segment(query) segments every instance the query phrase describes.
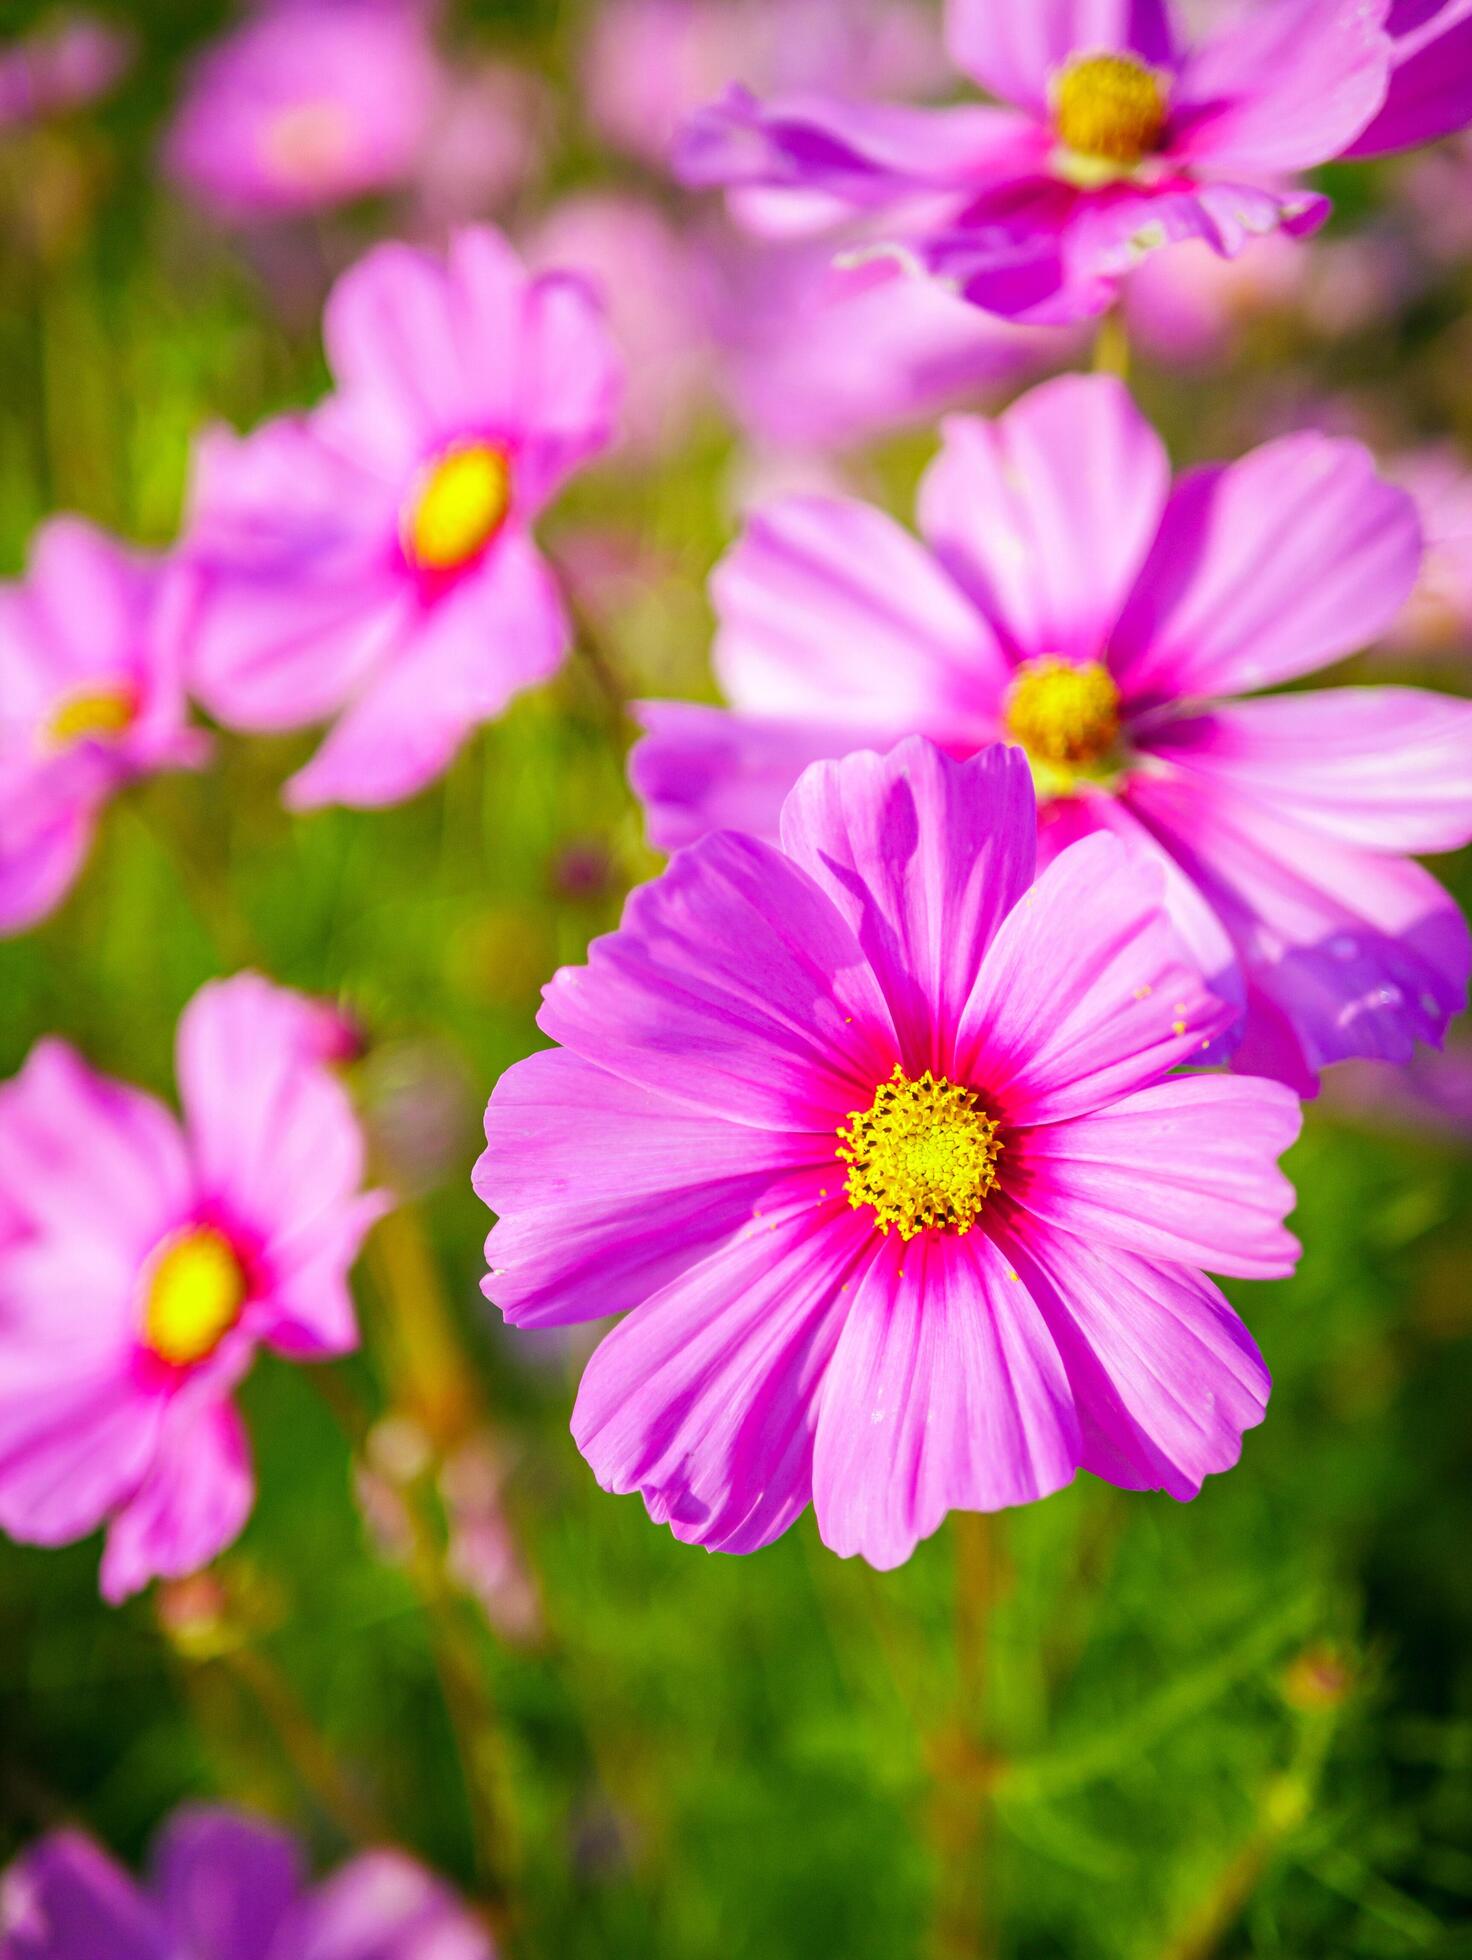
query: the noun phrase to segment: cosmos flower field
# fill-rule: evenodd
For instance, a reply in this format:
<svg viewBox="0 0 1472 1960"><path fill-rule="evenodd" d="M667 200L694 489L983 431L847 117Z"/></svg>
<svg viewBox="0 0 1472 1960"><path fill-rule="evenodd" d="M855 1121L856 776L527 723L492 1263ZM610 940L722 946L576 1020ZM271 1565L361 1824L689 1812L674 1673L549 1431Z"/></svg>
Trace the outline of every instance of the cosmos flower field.
<svg viewBox="0 0 1472 1960"><path fill-rule="evenodd" d="M0 38L0 1960L1249 1960L1461 1955L1472 1927L1472 1035L1464 1024L1472 959L1472 11L1463 0L163 0L85 13L15 0Z"/></svg>

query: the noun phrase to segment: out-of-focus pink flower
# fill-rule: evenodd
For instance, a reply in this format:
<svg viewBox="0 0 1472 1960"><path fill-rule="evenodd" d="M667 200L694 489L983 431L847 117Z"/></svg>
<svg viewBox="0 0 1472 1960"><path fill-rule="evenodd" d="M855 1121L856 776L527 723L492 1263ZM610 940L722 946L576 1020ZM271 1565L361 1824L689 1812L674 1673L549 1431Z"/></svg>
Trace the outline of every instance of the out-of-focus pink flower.
<svg viewBox="0 0 1472 1960"><path fill-rule="evenodd" d="M131 36L97 17L78 10L59 14L23 40L0 47L0 130L75 109L108 95L131 66L134 51Z"/></svg>
<svg viewBox="0 0 1472 1960"><path fill-rule="evenodd" d="M1453 650L1472 658L1472 465L1450 445L1426 448L1394 460L1386 473L1412 496L1419 511L1426 549L1412 601L1391 630L1395 645L1427 654Z"/></svg>
<svg viewBox="0 0 1472 1960"><path fill-rule="evenodd" d="M626 1310L585 1369L571 1427L603 1487L632 1493L680 1539L739 1554L772 1542L813 1502L823 1542L884 1569L901 1563L952 1509L991 1510L1044 1497L1084 1468L1121 1486L1187 1497L1238 1459L1242 1434L1264 1415L1269 1378L1249 1334L1201 1269L1255 1277L1291 1271L1298 1249L1282 1222L1293 1193L1274 1162L1299 1130L1297 1099L1280 1084L1173 1074L1230 1023L1168 924L1163 871L1107 836L1077 842L1035 878L1037 820L1026 758L999 745L962 762L915 737L884 757L864 752L808 770L783 805L780 846L727 832L702 838L628 903L621 928L549 984L538 1023L556 1045L507 1071L491 1096L475 1188L495 1213L484 1289L516 1327L563 1326Z"/></svg>
<svg viewBox="0 0 1472 1960"><path fill-rule="evenodd" d="M480 1607L492 1629L504 1638L521 1642L533 1641L543 1630L542 1602L535 1582L520 1549L502 1497L508 1469L504 1454L489 1435L479 1435L460 1446L442 1470L439 1483L449 1531L447 1571L453 1582Z"/></svg>
<svg viewBox="0 0 1472 1960"><path fill-rule="evenodd" d="M608 443L618 395L617 360L595 296L572 275L529 277L499 232L482 227L457 233L445 261L399 244L378 247L338 283L328 302L324 331L337 391L310 415L280 420L243 439L216 429L199 444L181 565L190 594L191 684L220 720L250 730L294 728L339 717L316 756L286 787L292 806L389 804L417 792L444 769L467 733L561 663L570 635L562 600L530 534L533 521L571 473Z"/></svg>
<svg viewBox="0 0 1472 1960"><path fill-rule="evenodd" d="M1394 1069L1373 1062L1354 1062L1334 1071L1326 1082L1326 1100L1333 1109L1379 1128L1388 1122L1424 1138L1428 1131L1467 1147L1472 1146L1472 1043L1454 1039L1443 1053L1419 1054L1408 1068Z"/></svg>
<svg viewBox="0 0 1472 1960"><path fill-rule="evenodd" d="M661 165L682 121L733 79L766 93L821 88L845 96L867 97L882 93L923 94L946 83L946 66L934 22L914 0L605 0L595 13L583 60L584 92L593 121L610 142L630 153Z"/></svg>
<svg viewBox="0 0 1472 1960"><path fill-rule="evenodd" d="M653 200L627 193L594 191L570 197L554 207L530 239L527 256L535 267L564 267L591 280L604 302L628 375L621 434L638 453L656 453L677 445L687 434L702 401L711 398L714 349L711 338L715 269L696 237L680 232Z"/></svg>
<svg viewBox="0 0 1472 1960"><path fill-rule="evenodd" d="M87 854L99 812L122 785L155 771L199 765L209 746L203 732L190 728L160 568L78 519L62 516L43 525L33 541L27 575L17 583L0 586L0 935L25 929L50 912L69 889Z"/></svg>
<svg viewBox="0 0 1472 1960"><path fill-rule="evenodd" d="M413 0L284 0L257 13L198 58L165 144L165 166L181 186L222 221L238 223L323 208L404 182L417 165L443 81L421 9Z"/></svg>
<svg viewBox="0 0 1472 1960"><path fill-rule="evenodd" d="M97 1075L62 1041L39 1042L17 1078L0 1088L0 1182L12 1220L0 1246L0 1527L29 1544L60 1545L107 1526L101 1589L115 1603L158 1577L182 1577L207 1563L241 1531L254 1497L248 1443L231 1397L260 1345L301 1361L344 1353L358 1341L346 1274L383 1200L360 1190L364 1149L346 1094L320 1060L321 1025L314 1005L249 973L202 989L178 1027L177 1066L184 1124L145 1093Z"/></svg>
<svg viewBox="0 0 1472 1960"><path fill-rule="evenodd" d="M300 1850L289 1834L246 1814L219 1808L187 1805L176 1812L157 1842L147 1883L139 1884L91 1839L71 1829L46 1836L18 1858L0 1880L0 1922L5 1960L215 1960L493 1960L493 1944L448 1886L398 1851L371 1851L357 1855L321 1885L309 1887Z"/></svg>
<svg viewBox="0 0 1472 1960"><path fill-rule="evenodd" d="M1153 254L1140 265L1125 290L1126 318L1131 339L1158 359L1185 365L1217 360L1229 350L1242 327L1261 314L1287 309L1301 293L1311 262L1289 239L1276 234L1263 240L1255 251L1224 259L1201 240L1186 241L1175 252Z"/></svg>
<svg viewBox="0 0 1472 1960"><path fill-rule="evenodd" d="M1472 704L1413 689L1350 687L1250 700L1232 698L1305 676L1371 644L1391 627L1413 590L1422 552L1412 499L1382 479L1360 445L1303 432L1172 483L1165 449L1121 386L1107 377L1067 377L1038 387L995 422L955 417L920 491L921 545L883 512L849 499L795 499L760 511L714 578L717 674L738 712L673 702L646 703L631 770L657 844L672 849L718 827L774 836L784 795L808 762L919 732L962 754L1004 737L1027 751L1038 779L1044 855L1091 831L1108 831L1163 867L1173 917L1218 994L1241 1012L1235 1065L1312 1092L1323 1067L1355 1055L1408 1062L1418 1039L1437 1046L1465 1003L1472 949L1460 909L1410 854L1458 848L1472 838Z"/></svg>
<svg viewBox="0 0 1472 1960"><path fill-rule="evenodd" d="M1255 238L1281 229L1298 236L1324 220L1329 201L1301 184L1302 172L1342 154L1367 155L1426 141L1472 119L1472 20L1465 0L1449 0L1424 22L1427 0L1279 0L1234 14L1196 39L1169 0L948 0L948 43L957 67L1006 106L967 105L928 111L847 99L827 81L762 100L739 85L685 126L677 159L689 184L764 188L830 198L887 219L894 252L981 307L1047 324L1097 314L1113 303L1123 279L1153 251L1192 238L1231 258ZM906 223L906 206L925 194L941 201L921 222Z"/></svg>
<svg viewBox="0 0 1472 1960"><path fill-rule="evenodd" d="M447 227L481 219L503 206L530 182L542 163L554 106L548 90L534 74L500 61L482 61L455 67L443 80L414 176L420 214L431 227Z"/></svg>

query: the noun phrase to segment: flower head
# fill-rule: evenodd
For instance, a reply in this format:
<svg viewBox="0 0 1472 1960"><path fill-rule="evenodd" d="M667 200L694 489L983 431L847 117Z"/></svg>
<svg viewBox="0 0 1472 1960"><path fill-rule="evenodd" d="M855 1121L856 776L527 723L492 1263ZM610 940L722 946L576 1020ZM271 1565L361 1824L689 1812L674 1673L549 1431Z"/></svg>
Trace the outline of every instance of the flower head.
<svg viewBox="0 0 1472 1960"><path fill-rule="evenodd" d="M263 9L202 54L166 141L165 161L171 175L218 218L235 224L319 209L399 184L411 175L426 141L443 82L420 8L413 0L292 0Z"/></svg>
<svg viewBox="0 0 1472 1960"><path fill-rule="evenodd" d="M893 250L981 307L1012 317L1053 324L1107 309L1129 271L1161 247L1196 238L1229 259L1267 232L1306 233L1324 220L1329 202L1300 183L1302 172L1344 154L1368 155L1427 141L1472 120L1472 33L1459 0L1258 0L1194 38L1178 0L948 0L948 43L957 67L1003 106L969 105L930 111L857 103L819 86L763 103L741 86L688 123L676 155L686 181L821 195L888 218Z"/></svg>
<svg viewBox="0 0 1472 1960"><path fill-rule="evenodd" d="M57 906L80 871L102 807L126 783L159 770L197 765L207 752L205 736L189 726L160 568L76 518L55 518L36 533L25 579L0 587L0 935L24 930Z"/></svg>
<svg viewBox="0 0 1472 1960"><path fill-rule="evenodd" d="M1237 1064L1312 1092L1320 1069L1353 1056L1408 1062L1418 1039L1437 1046L1467 997L1468 931L1454 902L1407 853L1456 848L1472 838L1472 705L1412 689L1355 687L1240 701L1232 697L1302 677L1377 640L1398 617L1416 582L1422 538L1411 498L1382 479L1358 444L1304 433L1268 445L1234 465L1194 471L1172 487L1164 450L1121 386L1108 378L1064 378L1037 388L996 421L954 418L919 496L926 549L880 511L841 498L791 498L760 510L715 578L717 671L737 712L673 703L645 703L632 769L657 844L672 849L715 827L775 836L782 799L807 762L920 731L959 755L1001 738L1020 745L1034 770L1044 858L1089 832L1107 831L1164 868L1171 914L1219 996L1239 1011Z"/></svg>
<svg viewBox="0 0 1472 1960"><path fill-rule="evenodd" d="M363 1144L345 1093L323 1062L321 1014L316 1004L249 974L204 987L184 1013L177 1043L183 1126L147 1094L95 1075L71 1049L52 1039L38 1044L17 1078L0 1088L0 1184L6 1199L0 1238L0 1527L27 1543L62 1544L107 1526L102 1591L115 1602L160 1576L181 1577L208 1562L241 1530L254 1496L248 1448L231 1396L260 1345L302 1360L340 1353L357 1344L346 1274L382 1200L361 1191Z"/></svg>
<svg viewBox="0 0 1472 1960"><path fill-rule="evenodd" d="M133 43L129 35L88 10L72 9L54 16L21 40L0 45L0 130L73 110L107 96L125 74L133 59Z"/></svg>
<svg viewBox="0 0 1472 1960"><path fill-rule="evenodd" d="M215 430L200 445L181 576L190 589L191 683L220 720L247 729L285 729L339 716L327 741L287 790L294 805L391 803L417 791L445 768L469 729L499 713L513 694L557 668L569 638L558 590L531 539L531 524L568 475L608 442L617 391L616 361L596 302L585 285L563 273L529 277L498 232L480 227L456 234L445 262L403 245L380 246L341 280L328 301L325 334L337 389L312 415L273 422L246 439Z"/></svg>
<svg viewBox="0 0 1472 1960"><path fill-rule="evenodd" d="M493 1960L493 1943L447 1886L404 1855L389 1850L361 1853L316 1888L308 1885L301 1852L290 1835L252 1816L221 1808L188 1805L176 1812L159 1837L147 1883L139 1884L88 1837L71 1829L51 1833L22 1854L0 1878L0 1928L6 1960L214 1960L454 1960Z"/></svg>
<svg viewBox="0 0 1472 1960"><path fill-rule="evenodd" d="M1267 1081L1173 1074L1199 1057L1232 1018L1197 976L1166 919L1162 871L1108 836L1063 851L1035 883L1036 817L1025 757L999 745L963 762L914 737L885 757L863 752L809 769L783 805L780 846L727 832L703 837L629 902L621 929L548 986L539 1025L559 1046L512 1067L491 1096L475 1188L500 1217L487 1242L487 1292L514 1325L539 1328L629 1310L588 1364L573 1417L574 1436L606 1488L641 1492L652 1516L708 1548L749 1552L785 1531L811 1500L826 1544L884 1567L900 1563L952 1508L992 1509L1044 1496L1084 1467L1119 1484L1192 1496L1207 1473L1228 1467L1266 1404L1268 1376L1247 1332L1199 1269L1261 1277L1290 1271L1297 1248L1281 1224L1292 1192L1273 1164L1299 1127L1295 1097Z"/></svg>

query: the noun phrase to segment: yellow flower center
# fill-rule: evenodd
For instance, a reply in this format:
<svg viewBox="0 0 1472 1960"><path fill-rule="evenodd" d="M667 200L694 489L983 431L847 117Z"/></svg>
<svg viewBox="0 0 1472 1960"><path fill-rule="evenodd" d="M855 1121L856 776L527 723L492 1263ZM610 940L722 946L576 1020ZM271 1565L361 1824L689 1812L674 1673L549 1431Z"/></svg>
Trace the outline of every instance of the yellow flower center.
<svg viewBox="0 0 1472 1960"><path fill-rule="evenodd" d="M1157 147L1167 125L1168 105L1164 79L1157 71L1128 55L1101 54L1072 57L1053 82L1055 122L1060 142L1073 156L1129 170L1135 167Z"/></svg>
<svg viewBox="0 0 1472 1960"><path fill-rule="evenodd" d="M343 106L335 101L300 102L283 109L269 122L261 139L265 160L273 174L288 183L309 190L332 184L352 157L354 146L354 126Z"/></svg>
<svg viewBox="0 0 1472 1960"><path fill-rule="evenodd" d="M1011 686L1005 706L1005 728L1010 739L1025 749L1042 793L1063 793L1077 776L1106 775L1117 751L1121 730L1119 693L1113 678L1100 662L1080 666L1046 655L1022 664Z"/></svg>
<svg viewBox="0 0 1472 1960"><path fill-rule="evenodd" d="M54 748L66 748L84 740L113 740L127 732L137 712L137 696L129 683L117 682L79 690L65 697L53 711L45 727L46 740Z"/></svg>
<svg viewBox="0 0 1472 1960"><path fill-rule="evenodd" d="M411 493L403 520L403 545L408 559L420 570L432 572L457 571L484 550L506 520L511 502L510 464L503 450L487 442L468 442L449 448L425 468Z"/></svg>
<svg viewBox="0 0 1472 1960"><path fill-rule="evenodd" d="M226 1236L211 1226L188 1227L165 1240L156 1253L149 1276L144 1311L144 1341L164 1362L183 1368L209 1356L238 1320L247 1295L247 1281L240 1260Z"/></svg>
<svg viewBox="0 0 1472 1960"><path fill-rule="evenodd" d="M873 1207L876 1227L886 1234L895 1226L905 1241L930 1228L966 1233L977 1219L988 1193L997 1185L996 1161L1004 1145L997 1139L997 1125L978 1104L975 1092L929 1072L911 1080L897 1064L890 1079L879 1086L869 1110L850 1113L849 1124L839 1129L838 1158L850 1166L846 1184L851 1208Z"/></svg>

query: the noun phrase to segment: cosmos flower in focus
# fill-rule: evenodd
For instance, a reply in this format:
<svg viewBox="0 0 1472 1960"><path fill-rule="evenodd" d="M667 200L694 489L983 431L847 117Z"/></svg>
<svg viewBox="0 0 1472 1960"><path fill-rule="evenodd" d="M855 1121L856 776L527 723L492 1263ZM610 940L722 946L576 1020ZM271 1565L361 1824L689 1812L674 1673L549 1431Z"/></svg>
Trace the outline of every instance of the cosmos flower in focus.
<svg viewBox="0 0 1472 1960"><path fill-rule="evenodd" d="M1472 838L1472 704L1413 689L1344 687L1247 701L1231 698L1306 676L1378 640L1398 617L1417 581L1422 539L1412 499L1381 479L1359 445L1305 432L1267 445L1235 464L1193 471L1172 487L1166 452L1121 385L1106 377L1067 377L1041 385L994 422L953 418L919 496L924 547L884 513L851 499L794 497L761 510L715 576L717 674L737 713L676 702L645 703L631 771L657 845L673 849L716 827L775 836L783 797L809 761L921 732L960 755L1003 737L1026 750L1038 783L1044 858L1090 831L1107 830L1165 866L1172 915L1218 995L1242 1012L1236 1065L1312 1092L1322 1067L1353 1056L1408 1062L1418 1039L1439 1046L1468 989L1469 933L1455 902L1407 853L1456 849Z"/></svg>
<svg viewBox="0 0 1472 1960"><path fill-rule="evenodd" d="M0 587L0 936L29 928L56 907L80 872L102 808L126 783L159 770L198 766L207 752L207 737L189 726L160 568L79 519L60 517L44 523L33 540L26 577Z"/></svg>
<svg viewBox="0 0 1472 1960"><path fill-rule="evenodd" d="M1053 324L1105 311L1131 268L1165 245L1198 238L1227 258L1268 232L1307 233L1328 215L1328 199L1301 184L1302 173L1341 155L1371 155L1428 141L1472 120L1472 22L1461 0L1253 0L1196 40L1171 0L947 0L948 45L957 68L1005 107L974 104L931 110L857 102L823 84L764 103L740 84L686 125L676 161L689 184L765 188L838 199L856 209L893 215L892 246L902 257L988 311Z"/></svg>
<svg viewBox="0 0 1472 1960"><path fill-rule="evenodd" d="M199 444L181 561L189 592L190 684L220 721L249 731L289 729L337 718L321 749L286 788L292 806L389 804L415 793L444 769L467 733L561 663L571 635L558 589L531 538L531 525L569 475L608 443L618 392L617 360L597 302L585 284L565 273L530 277L497 231L481 227L456 233L446 261L398 244L378 247L341 279L328 300L324 332L337 390L310 415L283 418L244 438L213 430Z"/></svg>
<svg viewBox="0 0 1472 1960"><path fill-rule="evenodd" d="M628 902L621 928L548 985L539 1026L558 1046L513 1066L492 1094L475 1188L500 1219L488 1239L485 1290L516 1327L568 1324L628 1310L587 1364L573 1417L574 1438L606 1489L641 1493L652 1517L709 1549L750 1552L784 1532L812 1500L826 1545L891 1568L955 1508L988 1510L1041 1498L1085 1468L1117 1484L1188 1497L1238 1458L1242 1432L1263 1416L1269 1377L1247 1331L1200 1268L1249 1277L1288 1273L1298 1248L1281 1223L1293 1195L1274 1162L1298 1132L1298 1104L1282 1086L1244 1078L1173 1075L1228 1025L1232 1011L1204 987L1167 921L1162 870L1102 835L1063 851L1035 883L1036 813L1026 758L999 745L963 763L914 737L884 758L865 752L809 769L783 807L780 846L728 832L703 838Z"/></svg>
<svg viewBox="0 0 1472 1960"><path fill-rule="evenodd" d="M63 1545L107 1526L101 1589L115 1603L159 1577L182 1577L207 1563L239 1534L254 1501L248 1442L231 1398L260 1345L301 1361L344 1353L358 1340L346 1275L383 1200L362 1192L363 1145L347 1094L322 1062L323 1028L317 1005L248 974L202 988L181 1018L176 1051L183 1126L152 1096L96 1074L62 1041L40 1041L17 1077L0 1088L0 1184L5 1206L0 1245L0 1528L28 1544Z"/></svg>
<svg viewBox="0 0 1472 1960"><path fill-rule="evenodd" d="M221 1808L185 1805L159 1834L146 1883L138 1883L93 1840L74 1830L55 1831L22 1853L0 1880L0 1922L5 1960L248 1960L493 1960L493 1943L446 1884L397 1851L370 1851L354 1857L323 1884L309 1886L301 1852L288 1833L246 1814Z"/></svg>
<svg viewBox="0 0 1472 1960"><path fill-rule="evenodd" d="M130 37L111 24L85 11L71 10L55 15L23 39L0 46L0 130L78 108L108 95L128 69L133 53Z"/></svg>
<svg viewBox="0 0 1472 1960"><path fill-rule="evenodd" d="M164 162L170 175L217 218L234 224L321 209L398 185L411 176L430 127L442 79L421 6L415 0L274 0L204 51L193 70L165 143Z"/></svg>

